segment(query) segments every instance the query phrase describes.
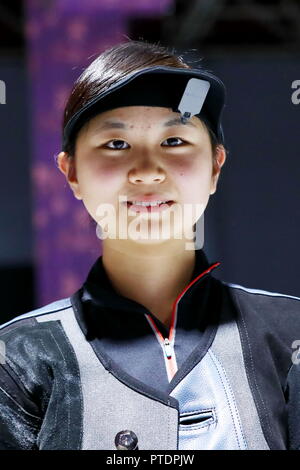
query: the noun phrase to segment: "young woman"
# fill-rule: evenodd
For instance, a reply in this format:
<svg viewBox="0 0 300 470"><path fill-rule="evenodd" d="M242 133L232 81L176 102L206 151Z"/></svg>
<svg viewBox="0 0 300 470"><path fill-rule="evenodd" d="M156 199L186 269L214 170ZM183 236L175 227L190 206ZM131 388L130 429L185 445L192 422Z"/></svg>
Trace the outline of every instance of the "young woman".
<svg viewBox="0 0 300 470"><path fill-rule="evenodd" d="M225 96L224 85L217 77L201 68L191 69L181 58L158 46L140 42L129 42L105 51L83 73L76 82L66 106L63 125L63 145L57 159L58 168L63 172L75 197L82 201L89 214L98 223L103 255L95 261L84 284L71 296L16 318L1 326L0 337L6 348L0 369L0 447L7 449L220 449L283 449L298 448L300 441L298 418L300 394L298 357L293 348L300 336L300 298L251 289L222 282L213 277L212 272L220 263L209 263L202 248L196 247L195 232L210 197L215 191L226 156L221 120Z"/></svg>

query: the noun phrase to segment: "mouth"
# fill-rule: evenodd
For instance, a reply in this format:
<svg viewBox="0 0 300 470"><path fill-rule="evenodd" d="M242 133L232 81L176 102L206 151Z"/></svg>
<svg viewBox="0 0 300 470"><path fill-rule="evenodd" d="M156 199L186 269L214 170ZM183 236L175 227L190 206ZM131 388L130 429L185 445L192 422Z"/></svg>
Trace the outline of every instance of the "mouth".
<svg viewBox="0 0 300 470"><path fill-rule="evenodd" d="M139 203L136 201L133 202L129 201L126 202L128 208L135 212L145 212L143 213L149 212L147 213L156 212L160 212L164 210L166 210L174 204L174 201L168 200L170 201L155 202Z"/></svg>

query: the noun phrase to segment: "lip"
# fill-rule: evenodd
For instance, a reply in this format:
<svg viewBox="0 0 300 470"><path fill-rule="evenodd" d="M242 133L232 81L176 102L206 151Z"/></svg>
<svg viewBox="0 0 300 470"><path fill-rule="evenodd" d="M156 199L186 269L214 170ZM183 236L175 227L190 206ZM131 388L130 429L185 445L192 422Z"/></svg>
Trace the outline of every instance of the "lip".
<svg viewBox="0 0 300 470"><path fill-rule="evenodd" d="M148 195L141 195L133 196L127 199L128 202L136 201L140 202L144 202L163 201L170 201L174 202L171 197L166 196L159 194L152 194Z"/></svg>
<svg viewBox="0 0 300 470"><path fill-rule="evenodd" d="M172 197L167 196L160 194L150 193L148 194L132 196L122 203L130 210L134 212L144 213L161 212L168 209L172 205L176 202L170 198ZM142 205L132 204L132 201L144 202L167 201L157 206L151 206L147 207Z"/></svg>

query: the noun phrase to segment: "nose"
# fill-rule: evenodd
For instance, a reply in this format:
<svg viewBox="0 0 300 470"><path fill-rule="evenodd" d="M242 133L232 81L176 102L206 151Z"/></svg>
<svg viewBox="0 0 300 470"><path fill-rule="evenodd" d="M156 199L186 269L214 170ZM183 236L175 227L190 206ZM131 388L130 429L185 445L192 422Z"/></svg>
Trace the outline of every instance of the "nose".
<svg viewBox="0 0 300 470"><path fill-rule="evenodd" d="M153 162L148 161L146 162L139 161L139 166L131 169L128 176L131 183L137 184L141 183L148 184L159 183L164 181L166 177L164 170L160 168Z"/></svg>
<svg viewBox="0 0 300 470"><path fill-rule="evenodd" d="M148 184L164 182L165 176L156 172L150 172L146 174L141 174L140 172L138 173L129 177L130 182L137 184L140 183Z"/></svg>

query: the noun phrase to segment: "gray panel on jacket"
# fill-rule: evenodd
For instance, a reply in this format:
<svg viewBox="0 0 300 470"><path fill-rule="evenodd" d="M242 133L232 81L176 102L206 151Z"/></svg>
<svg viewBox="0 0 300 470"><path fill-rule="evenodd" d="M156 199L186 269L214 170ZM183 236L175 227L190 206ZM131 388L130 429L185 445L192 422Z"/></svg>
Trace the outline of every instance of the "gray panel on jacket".
<svg viewBox="0 0 300 470"><path fill-rule="evenodd" d="M230 311L230 306L228 306L228 297L223 295L224 303L221 316L221 327L219 326L217 334L211 348L212 351L222 365L229 381L234 395L239 414L244 435L250 450L270 450L264 436L257 411L247 378L239 332L236 322L232 318L228 318L228 311Z"/></svg>
<svg viewBox="0 0 300 470"><path fill-rule="evenodd" d="M124 384L107 371L96 356L92 347L85 338L74 315L73 308L71 307L66 310L37 317L38 322L54 320L60 320L68 338L74 348L80 371L83 400L83 426L82 449L97 450L115 450L114 438L117 433L122 430L128 429L134 431L138 438L138 445L140 450L177 450L178 424L178 411L175 409L143 395Z"/></svg>

